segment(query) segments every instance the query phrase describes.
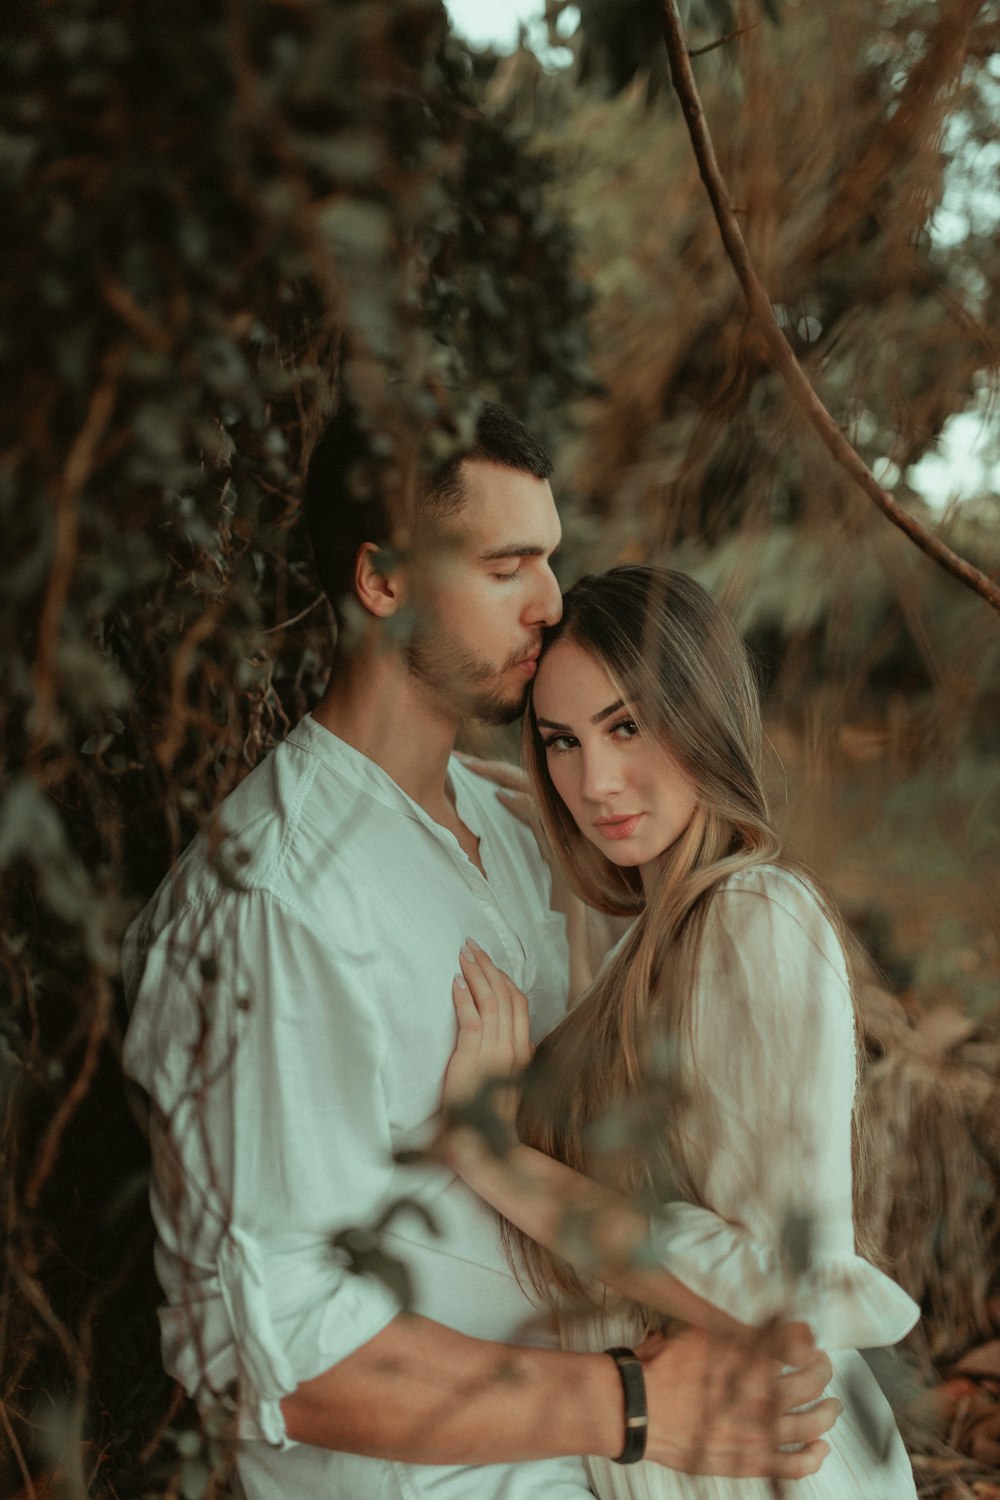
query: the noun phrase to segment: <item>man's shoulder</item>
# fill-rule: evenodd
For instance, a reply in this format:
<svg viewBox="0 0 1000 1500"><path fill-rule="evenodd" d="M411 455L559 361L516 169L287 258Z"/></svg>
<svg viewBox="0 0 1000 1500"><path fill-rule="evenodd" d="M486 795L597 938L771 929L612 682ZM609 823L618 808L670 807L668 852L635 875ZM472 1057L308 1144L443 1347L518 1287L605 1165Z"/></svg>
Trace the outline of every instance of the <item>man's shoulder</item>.
<svg viewBox="0 0 1000 1500"><path fill-rule="evenodd" d="M270 751L215 808L201 829L178 859L129 930L133 943L139 933L146 943L185 910L221 904L251 895L266 900L270 898L292 909L300 907L317 875L316 847L336 848L336 839L324 838L322 817L332 826L341 808L351 801L351 787L339 787L335 775L323 774L321 788L316 785L321 763L309 752L307 739L294 732ZM304 841L299 835L304 824L307 831Z"/></svg>
<svg viewBox="0 0 1000 1500"><path fill-rule="evenodd" d="M175 889L182 900L197 900L224 890L280 888L281 866L315 781L316 764L291 737L272 749L215 808L205 825L184 852L172 874Z"/></svg>

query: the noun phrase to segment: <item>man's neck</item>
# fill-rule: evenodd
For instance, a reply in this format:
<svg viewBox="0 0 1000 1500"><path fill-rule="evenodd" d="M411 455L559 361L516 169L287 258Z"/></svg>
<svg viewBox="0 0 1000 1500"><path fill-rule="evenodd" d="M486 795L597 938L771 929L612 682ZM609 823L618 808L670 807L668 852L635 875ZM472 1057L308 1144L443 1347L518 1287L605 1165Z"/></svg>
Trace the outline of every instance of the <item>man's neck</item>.
<svg viewBox="0 0 1000 1500"><path fill-rule="evenodd" d="M438 708L394 652L383 650L361 650L357 654L338 656L327 688L311 714L316 721L378 765L431 817L449 824L454 807L446 787L447 764L457 729L457 721Z"/></svg>

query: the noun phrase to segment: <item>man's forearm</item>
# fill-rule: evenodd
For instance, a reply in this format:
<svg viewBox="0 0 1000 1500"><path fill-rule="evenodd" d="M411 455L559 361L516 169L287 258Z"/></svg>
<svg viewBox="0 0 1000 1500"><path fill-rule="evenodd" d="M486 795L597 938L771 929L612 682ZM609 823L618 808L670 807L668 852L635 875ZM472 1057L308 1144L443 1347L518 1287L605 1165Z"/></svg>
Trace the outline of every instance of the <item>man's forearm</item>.
<svg viewBox="0 0 1000 1500"><path fill-rule="evenodd" d="M599 1354L579 1354L498 1344L470 1338L422 1317L401 1315L373 1339L331 1369L301 1385L281 1402L287 1430L292 1439L331 1449L408 1462L434 1464L511 1462L573 1454L618 1454L623 1446L624 1408L621 1384L614 1362Z"/></svg>
<svg viewBox="0 0 1000 1500"><path fill-rule="evenodd" d="M400 1316L352 1355L285 1398L282 1405L289 1437L322 1447L413 1463L444 1464L514 1462L573 1454L616 1456L624 1445L624 1402L618 1370L604 1355L521 1348L474 1340L422 1318ZM819 1353L803 1325L786 1325L771 1332L772 1351L765 1355L692 1328L668 1341L653 1334L637 1348L645 1373L649 1415L647 1458L682 1472L795 1480L818 1470L828 1445L820 1440L839 1414L839 1402L820 1399L833 1372L828 1357Z"/></svg>

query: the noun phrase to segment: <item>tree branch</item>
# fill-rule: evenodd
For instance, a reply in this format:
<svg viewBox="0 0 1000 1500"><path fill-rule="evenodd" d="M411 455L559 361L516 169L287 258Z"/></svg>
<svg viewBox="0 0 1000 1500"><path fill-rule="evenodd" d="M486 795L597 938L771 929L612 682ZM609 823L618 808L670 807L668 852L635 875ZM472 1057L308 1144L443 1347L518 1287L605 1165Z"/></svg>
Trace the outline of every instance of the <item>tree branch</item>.
<svg viewBox="0 0 1000 1500"><path fill-rule="evenodd" d="M663 30L673 84L680 101L700 172L718 224L725 251L744 292L750 316L765 341L776 369L780 372L791 395L838 464L856 481L883 513L927 555L1000 611L1000 585L952 550L905 509L878 482L817 395L779 325L768 294L753 265L717 159L695 81L676 0L663 0Z"/></svg>
<svg viewBox="0 0 1000 1500"><path fill-rule="evenodd" d="M824 215L824 220L804 252L807 259L817 260L833 252L858 231L859 224L872 212L880 188L891 169L912 156L913 142L932 130L934 116L944 111L944 97L960 75L969 47L969 32L985 0L952 0L948 6L939 6L937 20L928 30L925 52L913 66L896 100L894 112L878 130L866 131L856 158L842 169L838 188Z"/></svg>
<svg viewBox="0 0 1000 1500"><path fill-rule="evenodd" d="M719 37L715 40L700 47L688 49L688 56L694 58L706 55L737 39L755 29L757 22L752 25L742 27L731 31Z"/></svg>

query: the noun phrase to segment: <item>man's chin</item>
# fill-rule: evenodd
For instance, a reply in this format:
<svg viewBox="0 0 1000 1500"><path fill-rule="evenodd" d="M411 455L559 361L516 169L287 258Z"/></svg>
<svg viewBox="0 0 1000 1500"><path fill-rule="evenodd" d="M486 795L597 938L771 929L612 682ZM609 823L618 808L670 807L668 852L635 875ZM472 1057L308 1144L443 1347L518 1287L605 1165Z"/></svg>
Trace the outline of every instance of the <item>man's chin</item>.
<svg viewBox="0 0 1000 1500"><path fill-rule="evenodd" d="M495 695L480 699L472 706L471 715L482 723L495 727L506 725L516 722L523 714L527 699L527 686L521 692L511 696Z"/></svg>

